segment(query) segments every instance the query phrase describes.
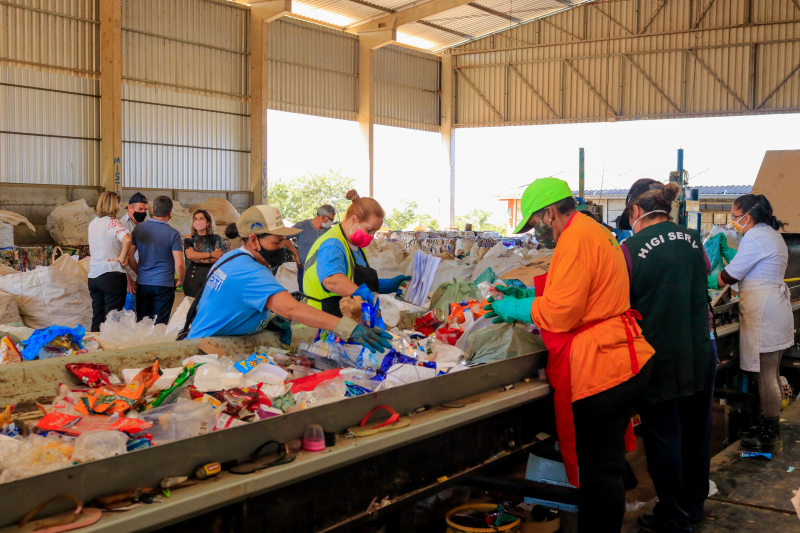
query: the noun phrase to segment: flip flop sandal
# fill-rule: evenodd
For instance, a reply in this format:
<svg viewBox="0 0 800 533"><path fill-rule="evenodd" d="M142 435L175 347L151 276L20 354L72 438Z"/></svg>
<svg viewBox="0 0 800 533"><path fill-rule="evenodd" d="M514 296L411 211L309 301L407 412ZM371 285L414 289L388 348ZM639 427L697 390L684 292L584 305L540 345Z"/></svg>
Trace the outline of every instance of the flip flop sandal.
<svg viewBox="0 0 800 533"><path fill-rule="evenodd" d="M352 435L356 437L364 437L387 431L390 431L407 427L411 424L410 418L401 418L399 414L388 406L383 405L375 408L363 418L359 425L348 429L348 435ZM386 409L391 415L388 420L380 423L369 425L367 423L372 415L380 409Z"/></svg>
<svg viewBox="0 0 800 533"><path fill-rule="evenodd" d="M73 496L66 494L62 494L50 499L30 512L22 519L18 525L20 529L27 527L24 531L29 532L34 531L44 533L58 533L78 529L98 522L103 512L99 509L93 508L84 508L82 503ZM62 498L68 499L77 505L75 510L59 514L47 519L39 520L31 523L31 520L42 510L51 503Z"/></svg>
<svg viewBox="0 0 800 533"><path fill-rule="evenodd" d="M254 473L267 468L283 465L293 462L296 458L296 454L287 454L282 444L275 441L268 441L257 448L254 453L240 461L238 465L234 466L230 469L230 473L241 475ZM259 456L262 450L272 444L277 444L279 451L275 453Z"/></svg>

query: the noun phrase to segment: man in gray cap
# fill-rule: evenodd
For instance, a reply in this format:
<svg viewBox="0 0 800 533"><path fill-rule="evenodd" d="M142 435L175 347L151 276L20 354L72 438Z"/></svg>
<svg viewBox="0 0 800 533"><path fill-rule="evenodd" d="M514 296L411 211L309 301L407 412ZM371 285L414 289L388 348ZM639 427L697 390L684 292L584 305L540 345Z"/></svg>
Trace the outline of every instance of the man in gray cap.
<svg viewBox="0 0 800 533"><path fill-rule="evenodd" d="M139 224L146 220L148 212L148 200L141 192L135 192L128 201L127 212L120 220L120 221L130 235L134 228ZM125 310L131 310L136 311L136 286L137 274L128 266L126 266L127 278L127 294L125 306ZM138 251L135 255L136 262L139 262Z"/></svg>

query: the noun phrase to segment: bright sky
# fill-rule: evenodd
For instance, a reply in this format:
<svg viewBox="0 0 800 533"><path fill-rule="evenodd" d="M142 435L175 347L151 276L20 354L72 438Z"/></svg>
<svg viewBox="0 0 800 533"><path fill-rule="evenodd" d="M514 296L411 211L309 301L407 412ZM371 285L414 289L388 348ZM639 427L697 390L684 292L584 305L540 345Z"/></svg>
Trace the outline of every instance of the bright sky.
<svg viewBox="0 0 800 533"><path fill-rule="evenodd" d="M753 184L766 150L800 149L800 114L639 121L608 123L456 129L456 213L460 215L477 208L494 212L493 222L505 223L506 205L494 197L524 186L539 177L554 176L566 180L576 190L578 185L578 148L586 148L586 188L626 188L641 177L665 180L677 164L677 148L684 148L684 164L693 185L736 185ZM362 195L368 194L368 171L358 123L269 110L268 178L289 180L310 171L319 173L332 168L356 179L356 187ZM417 200L421 211L442 218L439 199L447 193L448 173L439 134L389 127L375 126L375 197L387 211L399 206L402 199Z"/></svg>

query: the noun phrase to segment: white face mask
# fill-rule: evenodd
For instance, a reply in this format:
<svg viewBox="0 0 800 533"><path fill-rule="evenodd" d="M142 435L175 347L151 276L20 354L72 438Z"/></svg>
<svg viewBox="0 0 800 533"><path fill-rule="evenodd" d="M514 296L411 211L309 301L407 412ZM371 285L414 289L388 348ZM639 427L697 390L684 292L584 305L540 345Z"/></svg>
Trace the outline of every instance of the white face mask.
<svg viewBox="0 0 800 533"><path fill-rule="evenodd" d="M334 223L332 219L328 219L328 221L321 224L322 228L330 228L332 227Z"/></svg>
<svg viewBox="0 0 800 533"><path fill-rule="evenodd" d="M649 215L656 213L663 213L669 215L667 214L670 214L663 210L655 210L644 214L638 218L631 224L632 232L634 235L636 233L635 226L641 219Z"/></svg>

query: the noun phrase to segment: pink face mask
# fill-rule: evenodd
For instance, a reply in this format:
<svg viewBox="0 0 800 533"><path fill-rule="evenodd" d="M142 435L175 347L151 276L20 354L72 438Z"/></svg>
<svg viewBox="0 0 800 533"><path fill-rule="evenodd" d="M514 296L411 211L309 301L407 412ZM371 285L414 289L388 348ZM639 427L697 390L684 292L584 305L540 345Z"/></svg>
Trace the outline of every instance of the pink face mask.
<svg viewBox="0 0 800 533"><path fill-rule="evenodd" d="M360 248L365 248L373 241L374 237L367 234L361 229L359 224L357 229L353 232L351 231L350 239L352 244Z"/></svg>
<svg viewBox="0 0 800 533"><path fill-rule="evenodd" d="M198 231L201 231L207 228L207 223L204 221L194 221L193 224L194 229Z"/></svg>

